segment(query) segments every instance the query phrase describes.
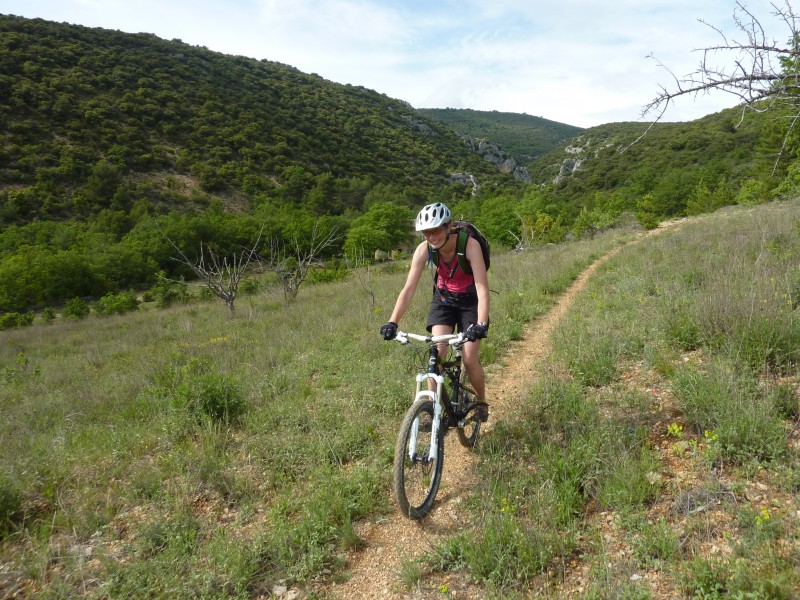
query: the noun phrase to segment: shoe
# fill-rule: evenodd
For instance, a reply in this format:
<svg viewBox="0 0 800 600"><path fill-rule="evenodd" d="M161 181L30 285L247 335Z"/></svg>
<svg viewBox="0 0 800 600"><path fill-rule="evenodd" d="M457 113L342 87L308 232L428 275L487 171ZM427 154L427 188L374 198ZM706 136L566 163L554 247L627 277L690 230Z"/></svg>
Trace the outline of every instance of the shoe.
<svg viewBox="0 0 800 600"><path fill-rule="evenodd" d="M475 406L470 415L470 420L477 422L483 423L487 422L489 415L489 408L487 403L483 402L476 402Z"/></svg>

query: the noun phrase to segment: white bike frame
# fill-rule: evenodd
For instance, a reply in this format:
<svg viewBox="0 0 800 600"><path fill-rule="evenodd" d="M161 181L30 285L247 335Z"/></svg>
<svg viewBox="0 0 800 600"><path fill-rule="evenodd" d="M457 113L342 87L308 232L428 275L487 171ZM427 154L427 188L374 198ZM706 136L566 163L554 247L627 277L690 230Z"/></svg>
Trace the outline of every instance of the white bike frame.
<svg viewBox="0 0 800 600"><path fill-rule="evenodd" d="M432 426L430 447L428 457L429 462L435 462L438 457L439 448L438 443L438 433L441 422L441 416L443 409L441 401L443 387L445 379L443 375L428 372L416 374L416 390L414 402L422 398L429 398L433 401L434 411ZM436 336L426 336L398 331L395 339L402 344L409 344L411 339L427 343L434 343L447 342L450 346L460 347L465 341L463 333L455 334L447 334ZM417 438L420 419L416 419L412 427L408 450L409 458L413 461L417 453ZM436 383L436 392L428 390L428 383L432 378Z"/></svg>

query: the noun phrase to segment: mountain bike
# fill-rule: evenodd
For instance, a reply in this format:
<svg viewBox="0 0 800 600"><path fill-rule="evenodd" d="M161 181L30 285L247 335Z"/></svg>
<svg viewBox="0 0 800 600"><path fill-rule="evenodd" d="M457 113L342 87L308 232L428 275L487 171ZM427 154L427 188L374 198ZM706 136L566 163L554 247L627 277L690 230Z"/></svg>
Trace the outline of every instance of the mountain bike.
<svg viewBox="0 0 800 600"><path fill-rule="evenodd" d="M475 446L487 405L476 400L474 391L465 384L462 369L462 346L469 341L461 333L432 336L426 336L398 331L395 339L402 344L408 344L413 340L427 344L427 370L416 375L416 393L413 403L406 413L400 428L395 448L393 476L394 491L400 512L410 518L419 520L425 517L432 507L440 485L444 460L444 436L451 429L456 429L460 443L471 450ZM443 361L439 356L439 346L446 343L449 351Z"/></svg>

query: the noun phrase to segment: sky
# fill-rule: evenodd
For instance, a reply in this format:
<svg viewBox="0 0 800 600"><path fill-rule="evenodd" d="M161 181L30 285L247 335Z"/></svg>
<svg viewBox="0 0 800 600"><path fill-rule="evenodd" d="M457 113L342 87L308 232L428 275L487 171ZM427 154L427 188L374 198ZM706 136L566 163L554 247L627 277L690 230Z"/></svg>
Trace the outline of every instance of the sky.
<svg viewBox="0 0 800 600"><path fill-rule="evenodd" d="M337 83L361 86L410 103L415 108L468 108L476 110L523 113L585 128L619 121L651 121L656 115L642 116L642 108L659 93L661 86L672 87L673 75L683 77L697 70L702 56L699 50L721 43L720 31L738 41L747 41L735 25L736 0L396 0L0 0L0 13L137 33L144 32L225 53L280 62ZM678 98L667 110L664 121L688 121L737 105L737 99L720 91L703 96ZM774 19L774 9L768 0L739 1L779 40L789 37L787 25Z"/></svg>

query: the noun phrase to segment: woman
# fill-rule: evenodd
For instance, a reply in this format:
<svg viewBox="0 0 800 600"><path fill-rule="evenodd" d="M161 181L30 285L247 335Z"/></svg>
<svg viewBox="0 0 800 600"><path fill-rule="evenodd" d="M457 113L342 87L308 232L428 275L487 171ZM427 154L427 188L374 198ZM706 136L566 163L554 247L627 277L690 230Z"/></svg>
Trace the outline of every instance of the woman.
<svg viewBox="0 0 800 600"><path fill-rule="evenodd" d="M379 329L385 340L392 340L396 335L399 321L405 313L414 295L420 279L435 249L438 254L436 281L426 329L434 336L452 333L457 329L464 332L466 338L473 342L463 347L463 362L467 375L479 402L485 402L485 373L479 361L480 339L487 337L489 325L489 289L487 271L480 245L472 236L467 239L465 253L471 274L461 268L457 254L457 233L453 230L450 210L440 202L422 207L415 220L415 228L425 239L415 250L405 284L398 297L389 322ZM484 403L476 415L483 422L489 417Z"/></svg>

